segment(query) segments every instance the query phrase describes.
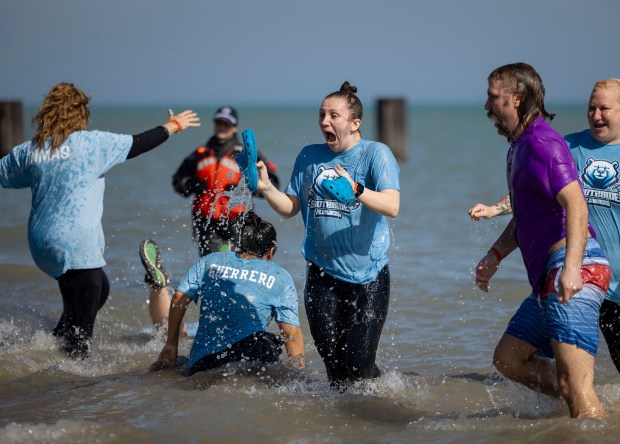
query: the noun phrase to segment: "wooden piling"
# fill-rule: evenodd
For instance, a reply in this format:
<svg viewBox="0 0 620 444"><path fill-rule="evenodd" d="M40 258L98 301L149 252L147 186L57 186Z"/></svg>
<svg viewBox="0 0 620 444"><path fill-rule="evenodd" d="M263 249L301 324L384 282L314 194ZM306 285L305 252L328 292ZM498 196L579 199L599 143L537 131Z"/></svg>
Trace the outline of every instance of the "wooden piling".
<svg viewBox="0 0 620 444"><path fill-rule="evenodd" d="M406 100L402 98L386 98L377 100L377 106L378 140L389 146L397 160L402 161L406 160L408 156L407 147L406 129L407 113Z"/></svg>
<svg viewBox="0 0 620 444"><path fill-rule="evenodd" d="M21 101L0 101L0 157L2 157L9 153L13 147L23 142L23 109Z"/></svg>

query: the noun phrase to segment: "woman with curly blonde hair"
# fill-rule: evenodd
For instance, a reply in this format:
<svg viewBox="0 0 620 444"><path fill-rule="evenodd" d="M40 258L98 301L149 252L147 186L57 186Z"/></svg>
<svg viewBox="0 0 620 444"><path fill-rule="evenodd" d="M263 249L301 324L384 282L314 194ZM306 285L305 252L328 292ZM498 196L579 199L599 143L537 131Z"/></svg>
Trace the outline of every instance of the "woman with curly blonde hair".
<svg viewBox="0 0 620 444"><path fill-rule="evenodd" d="M87 129L90 114L88 97L72 83L59 83L53 87L45 97L33 121L37 128L34 138L14 148L9 154L0 160L0 185L4 188L32 188L32 205L28 226L28 241L33 260L40 269L57 280L63 300L63 312L53 334L64 340L63 350L73 357L85 357L89 354L95 319L98 311L105 303L109 294L109 282L104 270L104 238L101 220L103 210L104 174L114 166L148 151L163 143L169 136L186 128L200 126L198 116L190 110L175 115L169 110L169 120L163 124L138 135L124 135Z"/></svg>

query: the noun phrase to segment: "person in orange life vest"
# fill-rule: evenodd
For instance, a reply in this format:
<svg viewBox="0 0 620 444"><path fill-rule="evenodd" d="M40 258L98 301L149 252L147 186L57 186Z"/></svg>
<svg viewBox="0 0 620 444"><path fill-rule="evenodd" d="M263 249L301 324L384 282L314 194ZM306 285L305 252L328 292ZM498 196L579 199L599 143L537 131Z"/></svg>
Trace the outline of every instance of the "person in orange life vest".
<svg viewBox="0 0 620 444"><path fill-rule="evenodd" d="M242 205L230 206L227 192L236 187L241 177L241 173L235 159L243 147L237 135L238 117L236 110L229 106L218 108L214 116L214 133L204 145L199 147L184 159L171 180L175 191L185 197L193 196L192 212L194 241L198 244L200 256L219 251L227 251L236 238L236 223L239 216L247 209ZM258 152L258 160L263 160L268 167L269 177L273 184L278 188L279 180L275 173L277 167ZM261 196L257 192L254 196Z"/></svg>

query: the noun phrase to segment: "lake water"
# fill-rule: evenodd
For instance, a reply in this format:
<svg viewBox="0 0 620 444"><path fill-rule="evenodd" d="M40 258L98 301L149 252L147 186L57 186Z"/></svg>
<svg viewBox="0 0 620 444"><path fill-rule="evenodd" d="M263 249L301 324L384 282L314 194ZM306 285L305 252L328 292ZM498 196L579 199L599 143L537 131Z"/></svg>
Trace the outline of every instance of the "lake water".
<svg viewBox="0 0 620 444"><path fill-rule="evenodd" d="M267 368L238 365L184 377L172 371L149 373L147 368L156 358L164 342L150 326L142 267L136 250L144 237L158 240L165 265L175 283L197 257L197 247L191 243L190 202L172 192L171 177L181 160L210 135L213 108L198 109L204 127L183 132L155 150L115 168L107 175L103 224L106 236L106 271L112 282L111 298L96 320L94 354L85 361L72 361L57 351L58 343L51 333L63 306L55 282L35 268L27 248L26 227L30 204L30 190L0 190L0 442L43 442L76 443L261 442L280 443L367 442L514 443L545 442L588 443L617 442L620 429L620 380L603 341L596 363L595 388L610 414L606 420L571 420L563 402L537 394L500 377L491 365L492 352L507 322L529 290L519 253L504 260L488 295L478 291L473 282L473 267L506 224L507 218L472 223L465 212L476 202L493 203L506 192L504 169L506 146L480 107L418 107L409 109L408 134L409 158L401 164L401 213L392 224L394 242L389 254L393 288L389 314L377 357L384 376L361 384L341 395L330 390L322 363L313 345L302 306L302 329L306 339L308 369L299 373L282 366ZM295 157L302 146L323 140L317 125L317 107L240 107L240 129L253 128L259 148L278 165L281 181L287 183ZM274 260L290 271L302 300L305 266L300 250L303 228L300 216L283 221L261 200L255 200L255 210L277 227L280 247ZM164 108L93 108L91 128L131 134L141 132L167 119ZM549 106L558 115L553 124L562 134L586 127L585 107ZM373 109L368 109L362 128L364 138L375 138ZM197 307L188 308L187 320L197 320ZM184 341L181 353L188 354L190 341ZM33 109L26 109L26 122L32 117Z"/></svg>

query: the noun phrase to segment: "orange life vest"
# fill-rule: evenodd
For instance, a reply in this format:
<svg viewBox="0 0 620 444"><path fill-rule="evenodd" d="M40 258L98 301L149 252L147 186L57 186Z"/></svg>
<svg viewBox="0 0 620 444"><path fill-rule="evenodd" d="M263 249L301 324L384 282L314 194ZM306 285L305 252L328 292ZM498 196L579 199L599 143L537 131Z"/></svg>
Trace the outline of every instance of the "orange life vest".
<svg viewBox="0 0 620 444"><path fill-rule="evenodd" d="M238 183L241 177L241 172L237 163L231 155L234 150L234 147L227 152L219 160L212 149L202 146L197 149L196 177L206 184L206 189L204 193L200 193L195 196L193 203L193 208L194 214L209 218L213 220L235 219L246 210L242 204L230 209L228 203L230 199L225 193L235 187Z"/></svg>

